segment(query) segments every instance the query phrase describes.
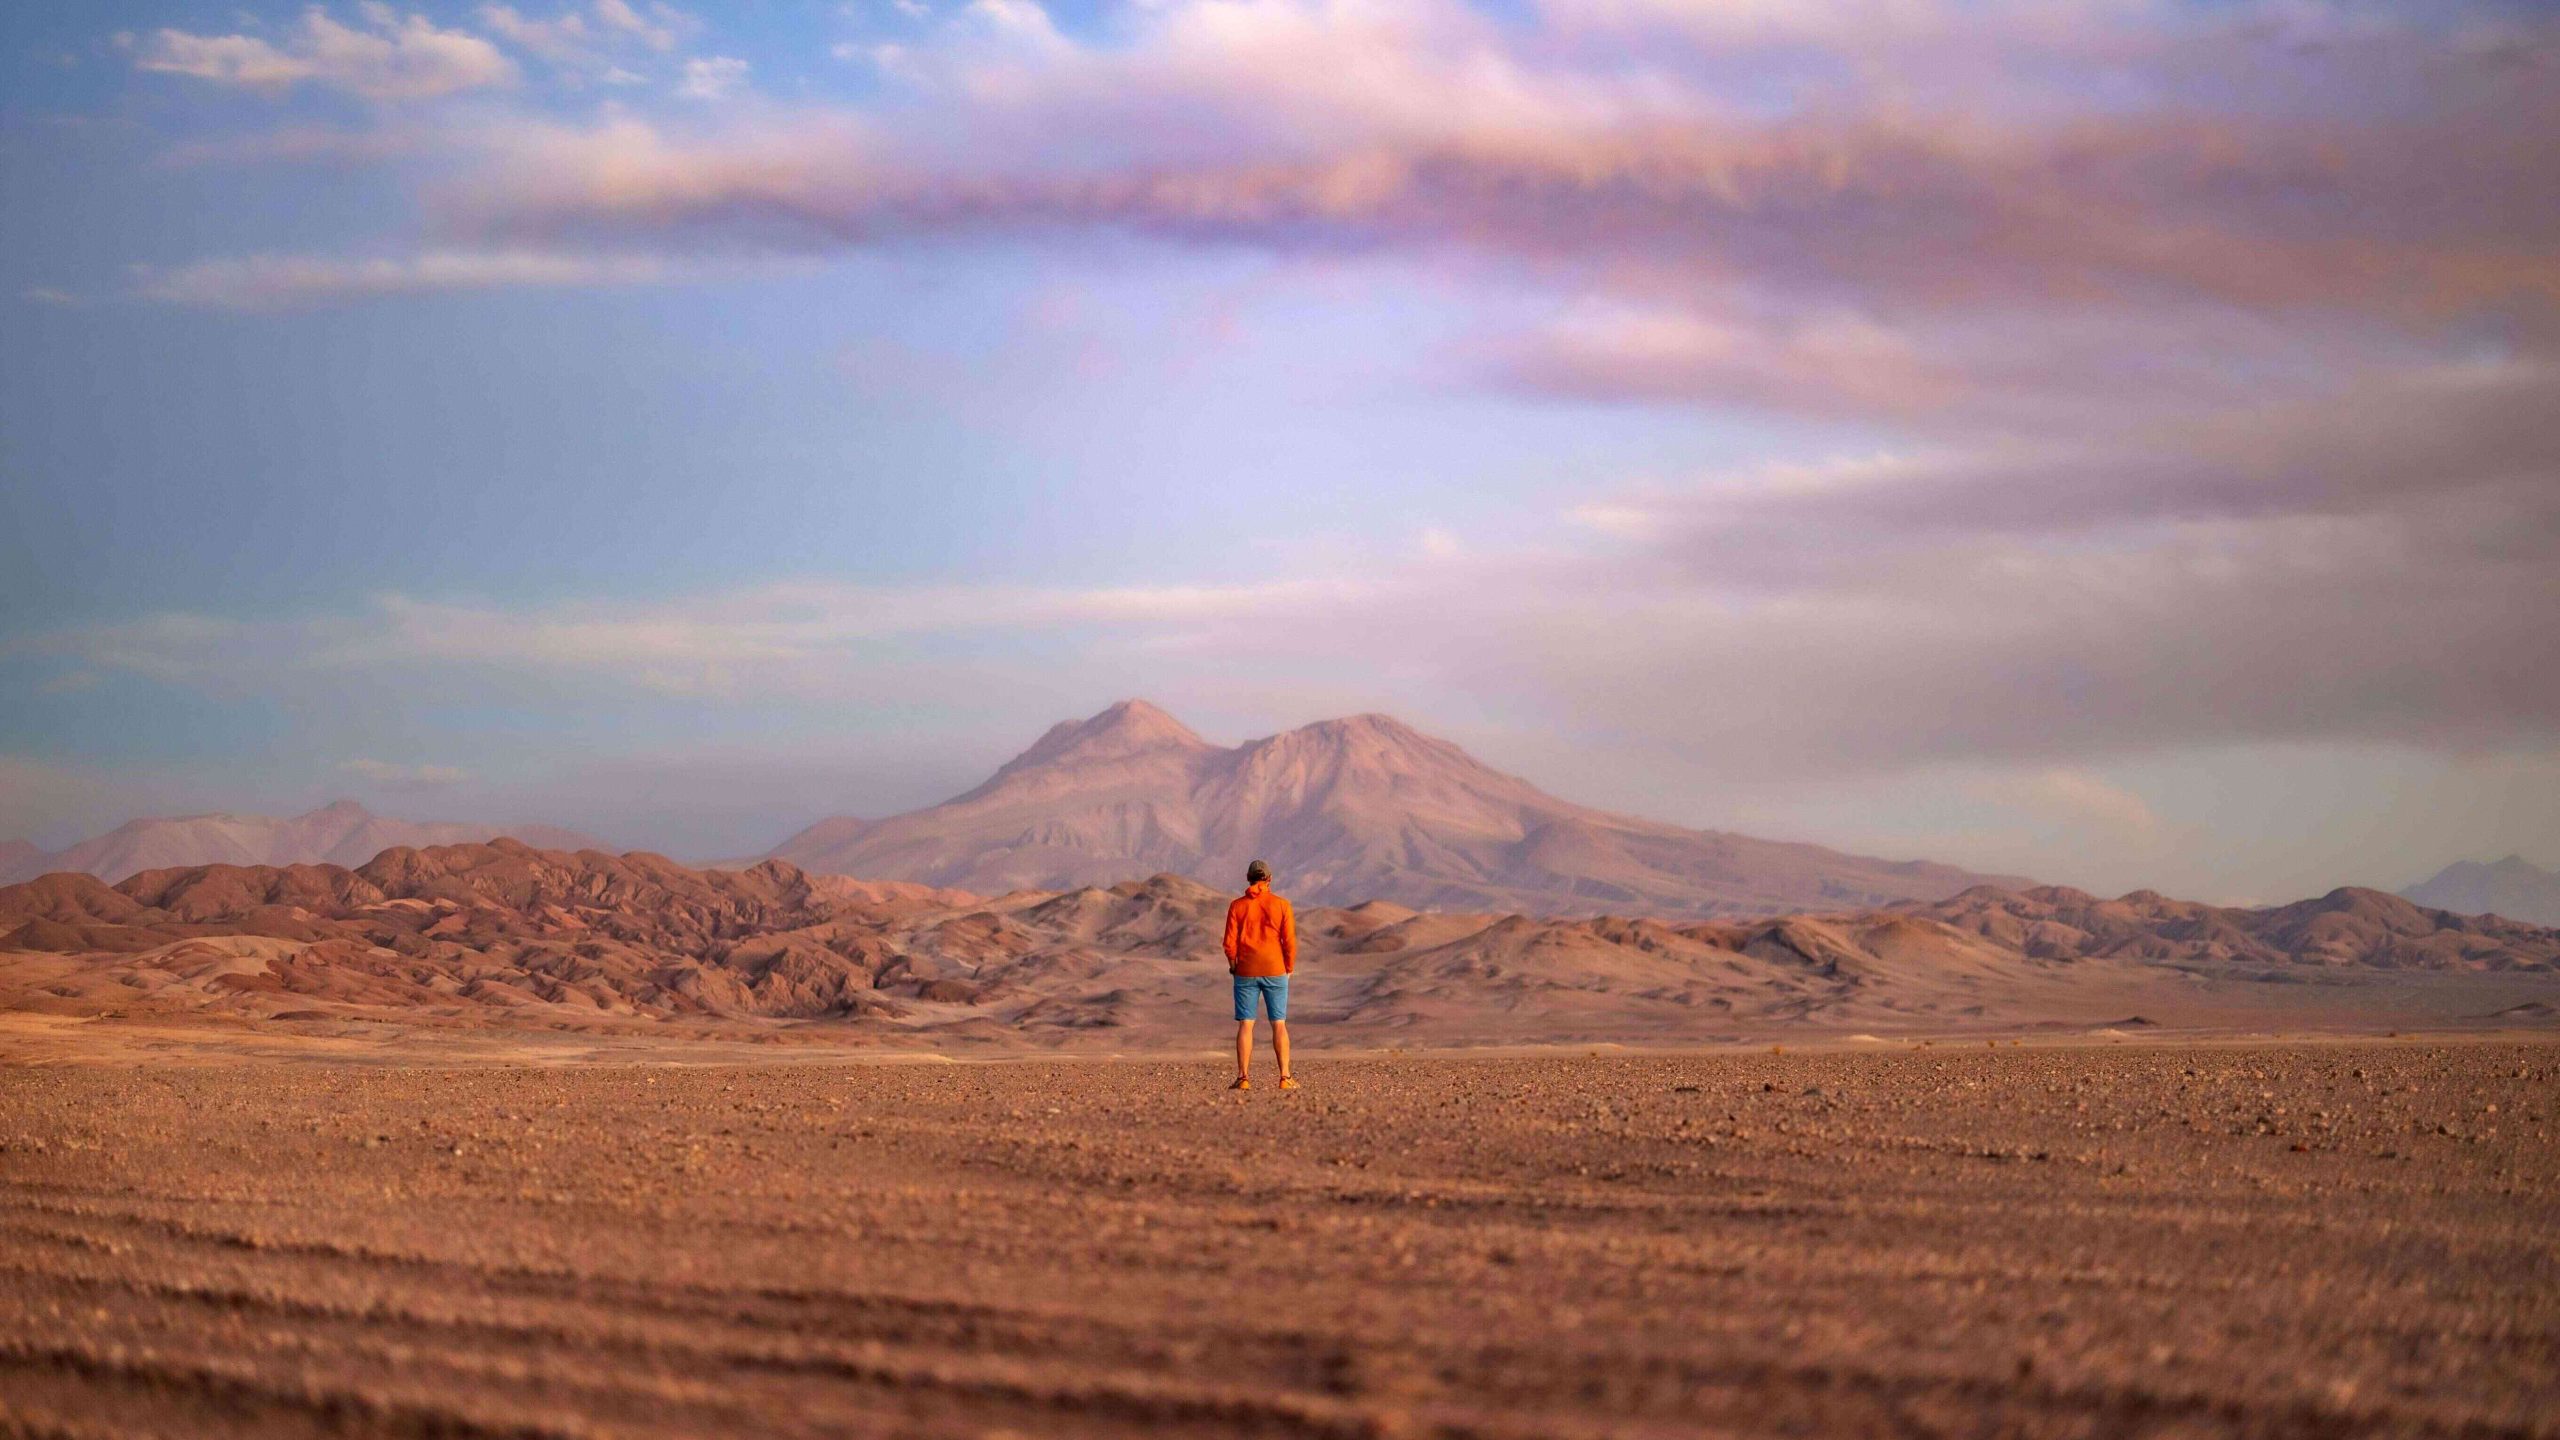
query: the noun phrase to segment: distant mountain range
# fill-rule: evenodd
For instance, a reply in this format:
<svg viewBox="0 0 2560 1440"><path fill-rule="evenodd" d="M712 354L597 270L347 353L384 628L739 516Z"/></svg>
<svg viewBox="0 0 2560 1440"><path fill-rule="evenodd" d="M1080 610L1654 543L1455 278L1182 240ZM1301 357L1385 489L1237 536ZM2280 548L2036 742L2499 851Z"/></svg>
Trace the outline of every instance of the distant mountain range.
<svg viewBox="0 0 2560 1440"><path fill-rule="evenodd" d="M2512 855L2493 863L2466 861L2455 863L2428 880L2399 892L2403 896L2418 903L2467 914L2490 914L2545 925L2560 925L2560 875Z"/></svg>
<svg viewBox="0 0 2560 1440"><path fill-rule="evenodd" d="M1607 911L1698 917L1844 908L1947 897L1974 885L2029 883L1923 861L1892 861L1613 814L1563 801L1388 716L1369 714L1317 723L1229 748L1207 742L1157 706L1131 699L1082 721L1060 723L975 789L942 804L886 819L828 818L767 853L806 870L994 893L1110 884L1153 872L1181 873L1223 889L1237 884L1249 859L1269 859L1286 894L1328 905L1380 900L1413 907L1578 915Z"/></svg>
<svg viewBox="0 0 2560 1440"><path fill-rule="evenodd" d="M304 1034L349 1036L378 1031L366 1018L436 1028L631 1031L958 1046L1195 1046L1228 1012L1217 940L1229 893L1171 874L1099 887L982 897L813 876L779 860L736 871L691 869L655 855L546 852L504 841L388 852L361 866L208 866L145 872L114 886L74 873L0 889L0 1010L139 1020L193 1015L322 1027ZM1977 888L1935 903L1735 921L1416 911L1385 901L1300 908L1302 1018L1314 1043L1696 1042L1805 1026L1841 1034L2002 1029L2424 1024L2546 1025L2560 991L2560 930L2460 916L2358 888L2270 910L2235 910L2136 893L2108 901L2075 890Z"/></svg>
<svg viewBox="0 0 2560 1440"><path fill-rule="evenodd" d="M1270 859L1287 894L1320 906L1380 902L1412 908L1566 916L1620 913L1695 919L1851 909L1946 899L1977 885L2029 891L2033 882L1928 862L1876 860L1812 845L1685 828L1578 806L1484 765L1456 746L1380 714L1325 721L1228 748L1207 742L1157 706L1131 699L1084 720L1059 723L975 789L936 806L876 821L841 815L807 827L765 855L822 876L870 881L831 894L962 900L971 896L1113 885L1146 873L1181 873L1219 890L1233 888L1247 859ZM290 817L219 813L141 818L57 851L0 839L0 886L62 871L116 882L145 871L209 866L363 865L387 849L473 844L506 835L542 851L616 850L604 840L555 825L400 821L346 799ZM2492 863L2461 861L2398 894L2423 907L2560 927L2560 875L2513 855Z"/></svg>
<svg viewBox="0 0 2560 1440"><path fill-rule="evenodd" d="M593 837L552 825L503 826L483 823L413 822L378 816L352 800L341 800L301 815L284 817L219 813L137 819L58 851L46 852L25 841L0 842L0 884L57 872L81 872L113 883L147 870L208 865L364 864L385 849L476 842L507 834L542 848L566 850L611 848Z"/></svg>

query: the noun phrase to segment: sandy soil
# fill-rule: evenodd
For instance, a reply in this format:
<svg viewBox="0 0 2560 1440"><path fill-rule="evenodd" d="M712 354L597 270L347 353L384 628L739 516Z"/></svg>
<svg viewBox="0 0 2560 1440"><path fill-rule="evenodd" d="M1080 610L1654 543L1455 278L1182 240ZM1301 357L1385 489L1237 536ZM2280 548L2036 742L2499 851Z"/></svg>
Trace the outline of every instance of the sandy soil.
<svg viewBox="0 0 2560 1440"><path fill-rule="evenodd" d="M2264 1044L1872 1047L1808 1054L1309 1059L1304 1092L1228 1095L1211 1061L399 1067L279 1060L0 1069L0 1435L781 1435L2560 1434L2560 1044L2528 1039Z"/></svg>

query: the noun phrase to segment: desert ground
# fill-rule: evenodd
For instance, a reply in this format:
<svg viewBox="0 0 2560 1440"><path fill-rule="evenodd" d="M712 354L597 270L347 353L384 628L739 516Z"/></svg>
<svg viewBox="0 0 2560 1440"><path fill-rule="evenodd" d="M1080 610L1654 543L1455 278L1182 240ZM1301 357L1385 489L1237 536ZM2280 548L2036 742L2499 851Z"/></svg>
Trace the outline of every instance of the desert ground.
<svg viewBox="0 0 2560 1440"><path fill-rule="evenodd" d="M178 1049L141 1064L119 1049L0 1069L0 1433L12 1436L1297 1435L2560 1435L2560 1045L2543 1036L2288 1041L1953 1041L1615 1055L1309 1055L1302 1092L1228 1093L1216 1058L882 1062L803 1054L742 1064L700 1044L631 1052L644 1062L376 1064L314 1049Z"/></svg>

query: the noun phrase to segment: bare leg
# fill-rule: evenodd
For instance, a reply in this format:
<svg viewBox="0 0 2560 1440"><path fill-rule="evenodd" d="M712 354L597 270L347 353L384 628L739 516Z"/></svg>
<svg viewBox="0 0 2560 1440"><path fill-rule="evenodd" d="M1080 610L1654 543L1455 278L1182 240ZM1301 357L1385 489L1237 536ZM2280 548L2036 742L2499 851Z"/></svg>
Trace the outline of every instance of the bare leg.
<svg viewBox="0 0 2560 1440"><path fill-rule="evenodd" d="M1236 1041L1237 1071L1239 1078L1248 1077L1251 1063L1254 1022L1249 1019L1238 1022ZM1275 1021L1275 1030L1279 1027Z"/></svg>
<svg viewBox="0 0 2560 1440"><path fill-rule="evenodd" d="M1273 1044L1280 1074L1284 1079L1292 1076L1290 1043L1286 1021L1274 1020L1271 1027ZM1245 1048L1250 1049L1249 1035L1244 1042Z"/></svg>

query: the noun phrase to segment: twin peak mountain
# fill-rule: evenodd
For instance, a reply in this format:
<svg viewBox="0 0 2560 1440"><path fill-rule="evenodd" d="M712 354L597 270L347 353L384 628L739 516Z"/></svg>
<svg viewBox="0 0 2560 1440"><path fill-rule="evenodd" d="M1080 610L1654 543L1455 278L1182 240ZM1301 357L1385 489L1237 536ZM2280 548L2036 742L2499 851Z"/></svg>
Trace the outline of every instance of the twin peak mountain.
<svg viewBox="0 0 2560 1440"><path fill-rule="evenodd" d="M1945 898L1977 883L2024 884L1929 862L1889 862L1823 848L1692 829L1576 806L1479 762L1457 746L1375 713L1321 722L1229 748L1209 743L1159 707L1132 699L1081 722L1061 722L977 788L939 805L877 821L838 816L813 825L769 853L806 870L988 893L1108 885L1155 872L1182 873L1225 888L1253 857L1272 862L1284 891L1308 903L1345 905L1380 898L1412 907L1559 914L1611 911L1698 916L1846 908Z"/></svg>

